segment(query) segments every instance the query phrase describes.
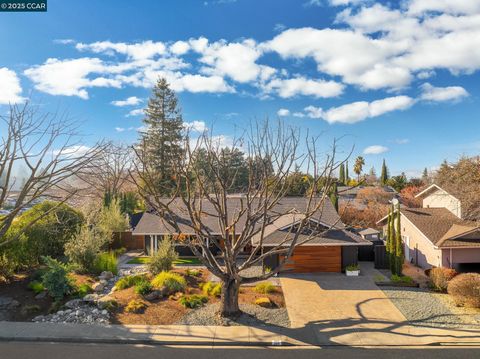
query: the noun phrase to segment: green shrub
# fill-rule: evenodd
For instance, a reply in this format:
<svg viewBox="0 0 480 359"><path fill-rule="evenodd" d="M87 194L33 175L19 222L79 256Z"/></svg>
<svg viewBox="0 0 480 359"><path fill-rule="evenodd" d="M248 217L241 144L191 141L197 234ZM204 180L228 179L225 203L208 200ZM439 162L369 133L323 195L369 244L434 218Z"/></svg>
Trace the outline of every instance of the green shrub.
<svg viewBox="0 0 480 359"><path fill-rule="evenodd" d="M65 254L76 267L79 272L94 272L94 263L101 248L105 242L98 238L93 230L87 226L83 226L73 239L68 242L65 246Z"/></svg>
<svg viewBox="0 0 480 359"><path fill-rule="evenodd" d="M125 311L131 313L139 313L143 312L146 308L147 307L145 303L139 300L131 300L125 308Z"/></svg>
<svg viewBox="0 0 480 359"><path fill-rule="evenodd" d="M204 294L206 295L219 297L221 294L222 287L221 283L214 283L209 281L209 282L204 283L201 288Z"/></svg>
<svg viewBox="0 0 480 359"><path fill-rule="evenodd" d="M173 268L173 264L178 258L178 254L175 249L171 240L165 237L159 244L157 251L153 255L150 262L148 263L148 267L149 271L153 274L157 274L164 271L168 271Z"/></svg>
<svg viewBox="0 0 480 359"><path fill-rule="evenodd" d="M142 280L144 281L141 281L135 285L135 293L142 295L145 295L151 292L153 287L151 283L146 280Z"/></svg>
<svg viewBox="0 0 480 359"><path fill-rule="evenodd" d="M433 288L438 291L445 292L447 291L448 283L451 280L458 274L454 269L444 268L432 268L429 273L429 277Z"/></svg>
<svg viewBox="0 0 480 359"><path fill-rule="evenodd" d="M413 284L414 281L413 280L411 277L407 276L393 274L390 278L391 281L396 283L400 283Z"/></svg>
<svg viewBox="0 0 480 359"><path fill-rule="evenodd" d="M115 286L117 290L121 290L129 288L134 286L146 280L145 276L141 275L132 275L128 276L125 276L121 278L116 282Z"/></svg>
<svg viewBox="0 0 480 359"><path fill-rule="evenodd" d="M273 305L271 301L268 297L260 297L262 298L257 298L254 302L254 304L258 305L265 308L271 308Z"/></svg>
<svg viewBox="0 0 480 359"><path fill-rule="evenodd" d="M42 278L42 284L51 296L57 301L59 301L72 292L73 286L72 280L68 277L68 269L65 265L54 259L50 257L43 257L43 259L48 268Z"/></svg>
<svg viewBox="0 0 480 359"><path fill-rule="evenodd" d="M460 274L454 277L448 284L448 294L452 296L454 300L457 305L476 308L480 308L480 274L476 273L467 273L463 274Z"/></svg>
<svg viewBox="0 0 480 359"><path fill-rule="evenodd" d="M44 291L45 289L45 288L41 282L35 281L33 281L28 284L28 288L32 290L35 294L38 294Z"/></svg>
<svg viewBox="0 0 480 359"><path fill-rule="evenodd" d="M64 247L66 243L74 237L84 220L82 214L69 206L68 205L50 201L45 201L34 206L17 217L5 235L3 239L7 241L12 238L17 236L22 233L18 239L6 246L5 253L11 262L16 264L19 269L28 269L41 263L41 256L49 256L54 258L58 258L64 255Z"/></svg>
<svg viewBox="0 0 480 359"><path fill-rule="evenodd" d="M13 276L15 270L17 266L6 254L2 254L1 256L0 254L0 283L9 281Z"/></svg>
<svg viewBox="0 0 480 359"><path fill-rule="evenodd" d="M263 294L267 294L275 292L276 290L275 286L272 283L268 282L264 282L257 284L255 287L255 291L258 293Z"/></svg>
<svg viewBox="0 0 480 359"><path fill-rule="evenodd" d="M179 299L180 304L187 308L189 308L194 309L199 307L208 302L208 297L204 295L192 294L194 295L183 296Z"/></svg>
<svg viewBox="0 0 480 359"><path fill-rule="evenodd" d="M88 294L93 292L93 291L92 287L88 284L87 283L83 283L76 288L76 295L81 298L82 298Z"/></svg>
<svg viewBox="0 0 480 359"><path fill-rule="evenodd" d="M353 264L346 266L346 270L349 271L356 271L360 270L360 266L357 264Z"/></svg>
<svg viewBox="0 0 480 359"><path fill-rule="evenodd" d="M178 274L169 272L161 272L151 281L152 285L156 288L160 288L164 286L168 288L170 292L177 292L184 291L187 285L186 281L184 277Z"/></svg>
<svg viewBox="0 0 480 359"><path fill-rule="evenodd" d="M116 249L113 250L113 252L116 257L120 257L121 256L128 251L127 250L127 249L123 247Z"/></svg>
<svg viewBox="0 0 480 359"><path fill-rule="evenodd" d="M197 277L201 275L201 271L198 269L187 269L186 271L186 275L189 276L193 277Z"/></svg>
<svg viewBox="0 0 480 359"><path fill-rule="evenodd" d="M100 253L96 258L93 265L94 271L97 275L104 271L108 271L114 273L112 274L117 274L118 271L117 266L117 259L114 253L112 252L103 252L105 253Z"/></svg>

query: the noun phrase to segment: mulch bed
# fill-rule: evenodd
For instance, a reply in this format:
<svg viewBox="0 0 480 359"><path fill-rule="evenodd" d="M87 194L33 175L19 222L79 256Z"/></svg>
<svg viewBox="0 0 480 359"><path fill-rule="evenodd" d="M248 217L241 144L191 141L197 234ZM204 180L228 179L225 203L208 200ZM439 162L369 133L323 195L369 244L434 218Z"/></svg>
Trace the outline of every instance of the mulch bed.
<svg viewBox="0 0 480 359"><path fill-rule="evenodd" d="M202 309L188 309L184 307L175 299L165 298L150 302L134 292L134 288L129 288L124 290L116 291L111 295L118 303L118 309L112 313L111 319L113 323L118 324L170 325L180 322L184 316L193 311ZM273 310L285 307L285 303L282 290L277 286L275 292L268 294L260 294L254 291L254 287L243 287L240 289L239 300L240 304L252 306L255 300L262 297L268 297L274 305ZM185 275L185 270L175 268L174 272L184 275L187 281L187 288L185 294L202 294L202 290L199 287L200 283L208 281L210 275L208 271L202 270L200 276L196 277ZM143 313L129 313L125 311L125 308L131 300L139 300L146 304L147 306ZM220 298L210 296L207 305L217 304L220 302ZM262 308L262 310L271 310Z"/></svg>
<svg viewBox="0 0 480 359"><path fill-rule="evenodd" d="M16 274L13 279L8 283L4 283L0 284L0 297L10 297L21 303L18 307L9 311L7 320L14 321L31 321L35 316L40 315L48 314L50 308L53 302L51 298L47 296L42 299L35 299L36 294L31 290L27 286L30 281L28 273ZM33 306L38 306L37 310L33 310ZM28 311L30 307L32 310Z"/></svg>

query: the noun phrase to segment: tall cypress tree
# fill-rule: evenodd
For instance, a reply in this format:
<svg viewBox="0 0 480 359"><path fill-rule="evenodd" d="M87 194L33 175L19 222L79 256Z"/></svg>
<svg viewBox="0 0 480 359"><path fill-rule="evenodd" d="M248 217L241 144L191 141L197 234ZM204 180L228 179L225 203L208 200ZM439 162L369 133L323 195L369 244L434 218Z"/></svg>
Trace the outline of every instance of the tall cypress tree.
<svg viewBox="0 0 480 359"><path fill-rule="evenodd" d="M338 212L338 191L337 184L338 183L334 182L331 187L329 196L332 203L337 212Z"/></svg>
<svg viewBox="0 0 480 359"><path fill-rule="evenodd" d="M339 182L343 184L345 184L345 166L343 162L340 166L339 173Z"/></svg>
<svg viewBox="0 0 480 359"><path fill-rule="evenodd" d="M177 97L175 93L164 78L160 78L154 87L145 112L144 122L146 129L142 136L144 154L148 164L158 177L158 184L166 194L174 185L174 180L171 175L175 162L179 159L181 152L181 143L184 128L182 116Z"/></svg>
<svg viewBox="0 0 480 359"><path fill-rule="evenodd" d="M380 181L382 185L386 185L388 180L388 169L386 165L385 159L383 159L382 167L381 172Z"/></svg>
<svg viewBox="0 0 480 359"><path fill-rule="evenodd" d="M345 172L345 180L344 184L347 185L348 185L349 180L350 180L349 176L348 161L346 161Z"/></svg>
<svg viewBox="0 0 480 359"><path fill-rule="evenodd" d="M400 208L397 209L396 219L395 242L395 260L396 266L395 270L397 275L401 275L402 274L402 270L404 259L404 253L402 240L401 235L401 217Z"/></svg>

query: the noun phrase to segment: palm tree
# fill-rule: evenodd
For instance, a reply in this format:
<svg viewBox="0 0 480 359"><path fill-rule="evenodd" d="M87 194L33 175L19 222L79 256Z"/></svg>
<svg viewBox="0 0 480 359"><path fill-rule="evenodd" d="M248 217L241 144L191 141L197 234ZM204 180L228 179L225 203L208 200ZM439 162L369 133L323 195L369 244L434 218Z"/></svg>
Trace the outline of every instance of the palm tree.
<svg viewBox="0 0 480 359"><path fill-rule="evenodd" d="M360 182L360 175L362 172L364 164L365 166L365 161L363 157L362 156L358 156L355 161L354 167L354 171L357 175L357 181Z"/></svg>

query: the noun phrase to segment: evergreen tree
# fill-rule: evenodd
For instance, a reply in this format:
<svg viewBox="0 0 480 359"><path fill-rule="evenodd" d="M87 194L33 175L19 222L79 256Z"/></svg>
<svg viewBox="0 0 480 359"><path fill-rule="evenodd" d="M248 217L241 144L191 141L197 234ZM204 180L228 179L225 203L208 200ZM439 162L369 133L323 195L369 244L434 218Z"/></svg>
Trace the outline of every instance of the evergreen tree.
<svg viewBox="0 0 480 359"><path fill-rule="evenodd" d="M401 217L400 208L397 209L396 218L395 243L395 273L393 274L401 275L402 273L402 268L404 260L404 253L402 240L401 235Z"/></svg>
<svg viewBox="0 0 480 359"><path fill-rule="evenodd" d="M344 184L347 185L348 185L349 181L350 181L349 174L349 170L348 161L346 161L345 172L345 180Z"/></svg>
<svg viewBox="0 0 480 359"><path fill-rule="evenodd" d="M387 252L390 270L391 270L392 274L395 274L396 263L395 250L395 214L393 206L389 212L388 219L388 233L386 250Z"/></svg>
<svg viewBox="0 0 480 359"><path fill-rule="evenodd" d="M429 175L428 172L427 168L424 168L424 170L422 176L422 180L423 184L427 184L428 182Z"/></svg>
<svg viewBox="0 0 480 359"><path fill-rule="evenodd" d="M343 184L345 184L345 166L343 162L340 166L339 173L339 182Z"/></svg>
<svg viewBox="0 0 480 359"><path fill-rule="evenodd" d="M158 183L162 191L168 193L174 186L174 178L171 177L172 170L181 155L181 141L183 137L184 126L180 107L175 93L164 78L160 78L154 87L145 112L144 122L146 130L142 135L142 150L149 166L158 178Z"/></svg>
<svg viewBox="0 0 480 359"><path fill-rule="evenodd" d="M336 211L338 212L339 207L338 206L338 191L337 184L338 183L334 182L331 187L329 196L332 203Z"/></svg>
<svg viewBox="0 0 480 359"><path fill-rule="evenodd" d="M385 159L383 159L382 167L381 172L380 181L382 185L386 185L389 177L388 173L388 169L386 165Z"/></svg>

